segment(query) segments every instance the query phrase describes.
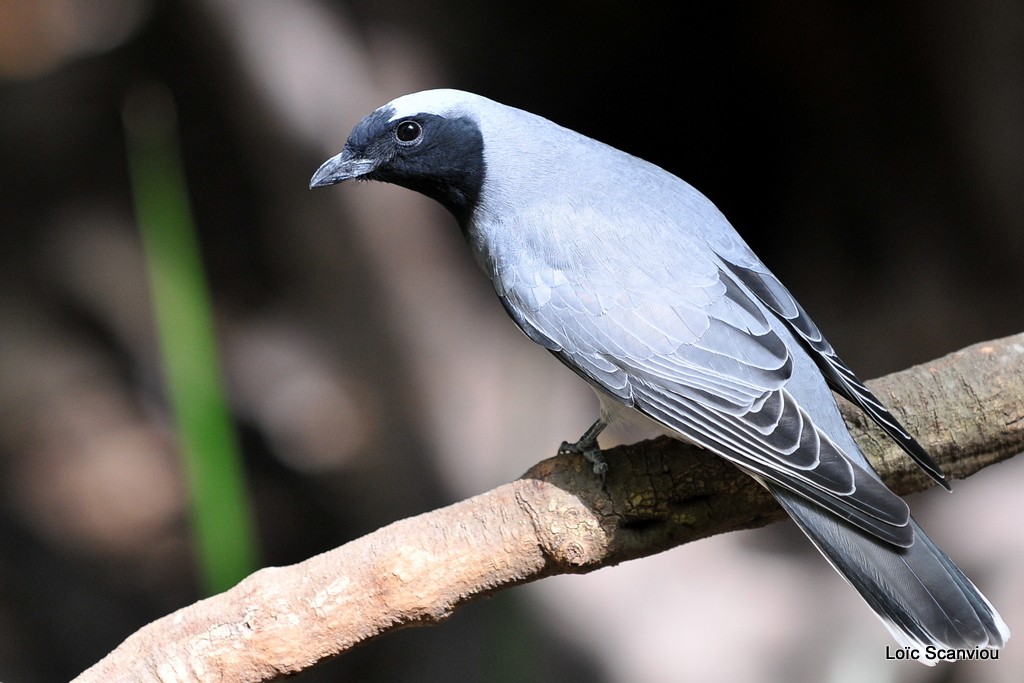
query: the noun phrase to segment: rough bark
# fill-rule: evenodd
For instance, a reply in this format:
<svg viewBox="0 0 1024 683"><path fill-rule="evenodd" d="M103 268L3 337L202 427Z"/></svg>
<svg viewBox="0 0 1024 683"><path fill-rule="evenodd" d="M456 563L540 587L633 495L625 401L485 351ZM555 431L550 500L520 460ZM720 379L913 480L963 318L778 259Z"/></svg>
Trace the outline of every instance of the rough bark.
<svg viewBox="0 0 1024 683"><path fill-rule="evenodd" d="M392 524L338 548L293 566L259 570L229 591L181 609L139 630L76 681L261 681L301 670L393 629L439 623L463 603L502 589L559 573L583 573L726 531L760 526L783 516L766 492L721 459L667 438L618 449L608 456L613 465L605 491L581 457L561 456L541 461L518 480L456 504ZM951 479L960 479L1024 450L1024 334L980 344L868 384L932 453ZM932 482L857 410L843 408L849 425L883 479L901 495L927 488Z"/></svg>

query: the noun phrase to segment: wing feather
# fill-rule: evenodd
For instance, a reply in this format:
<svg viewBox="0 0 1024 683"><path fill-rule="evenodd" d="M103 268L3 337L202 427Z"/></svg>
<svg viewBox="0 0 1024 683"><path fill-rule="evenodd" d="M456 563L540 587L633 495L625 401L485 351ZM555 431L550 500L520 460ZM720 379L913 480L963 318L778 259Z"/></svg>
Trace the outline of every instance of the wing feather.
<svg viewBox="0 0 1024 683"><path fill-rule="evenodd" d="M820 331L801 306L782 284L771 273L730 264L733 271L765 305L786 322L802 341L831 387L838 393L859 407L870 417L932 478L949 491L950 486L941 469L922 446L902 425L898 420L838 356Z"/></svg>
<svg viewBox="0 0 1024 683"><path fill-rule="evenodd" d="M505 288L503 300L508 311L533 340L538 340L572 369L604 391L693 442L721 455L749 472L788 489L816 503L890 544L906 547L914 541L906 504L851 458L817 426L786 387L794 373L794 358L784 339L773 326L768 313L730 273L715 264L713 277L693 278L703 285L669 288L651 285L659 280L651 276L645 295L614 296L614 285L589 280L589 292L579 279L571 286L566 278L545 278L552 285L543 296L521 292L517 283ZM579 302L601 302L599 315Z"/></svg>

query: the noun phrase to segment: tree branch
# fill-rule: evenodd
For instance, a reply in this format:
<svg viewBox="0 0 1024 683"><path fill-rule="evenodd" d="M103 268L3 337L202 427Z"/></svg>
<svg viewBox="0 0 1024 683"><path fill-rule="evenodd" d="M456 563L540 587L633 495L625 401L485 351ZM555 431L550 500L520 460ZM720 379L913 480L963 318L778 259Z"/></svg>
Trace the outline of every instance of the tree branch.
<svg viewBox="0 0 1024 683"><path fill-rule="evenodd" d="M761 526L784 516L767 492L720 458L666 438L617 449L608 455L612 466L605 493L587 463L577 456L560 456L539 462L519 480L442 509L397 522L329 552L289 567L261 569L227 592L185 607L142 628L75 681L261 681L302 670L392 629L441 623L461 604L508 587L563 573L583 573L727 531ZM961 479L1024 450L1024 338L1024 334L976 345L868 384L922 442L951 479ZM844 415L860 445L886 483L901 495L927 488L932 484L897 447L855 409L844 407Z"/></svg>

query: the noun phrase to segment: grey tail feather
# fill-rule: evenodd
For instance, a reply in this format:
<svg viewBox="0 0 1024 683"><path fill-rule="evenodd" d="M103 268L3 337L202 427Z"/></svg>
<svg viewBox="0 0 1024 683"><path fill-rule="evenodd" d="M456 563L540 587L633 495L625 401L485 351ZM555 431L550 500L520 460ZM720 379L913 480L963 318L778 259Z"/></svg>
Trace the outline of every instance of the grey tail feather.
<svg viewBox="0 0 1024 683"><path fill-rule="evenodd" d="M776 485L765 484L783 507L839 573L858 591L900 644L921 647L932 645L942 648L1001 648L1010 636L1008 628L991 604L911 518L915 539L911 548L897 548L842 522L798 495Z"/></svg>

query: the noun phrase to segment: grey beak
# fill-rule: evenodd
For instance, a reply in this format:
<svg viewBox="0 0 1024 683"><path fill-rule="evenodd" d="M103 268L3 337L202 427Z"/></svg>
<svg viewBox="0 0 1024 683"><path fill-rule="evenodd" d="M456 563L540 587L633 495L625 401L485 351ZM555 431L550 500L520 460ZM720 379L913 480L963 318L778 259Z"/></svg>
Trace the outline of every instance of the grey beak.
<svg viewBox="0 0 1024 683"><path fill-rule="evenodd" d="M346 147L342 152L323 163L311 178L309 185L310 189L332 185L348 180L359 178L374 170L379 162L375 160L355 157L350 150Z"/></svg>

